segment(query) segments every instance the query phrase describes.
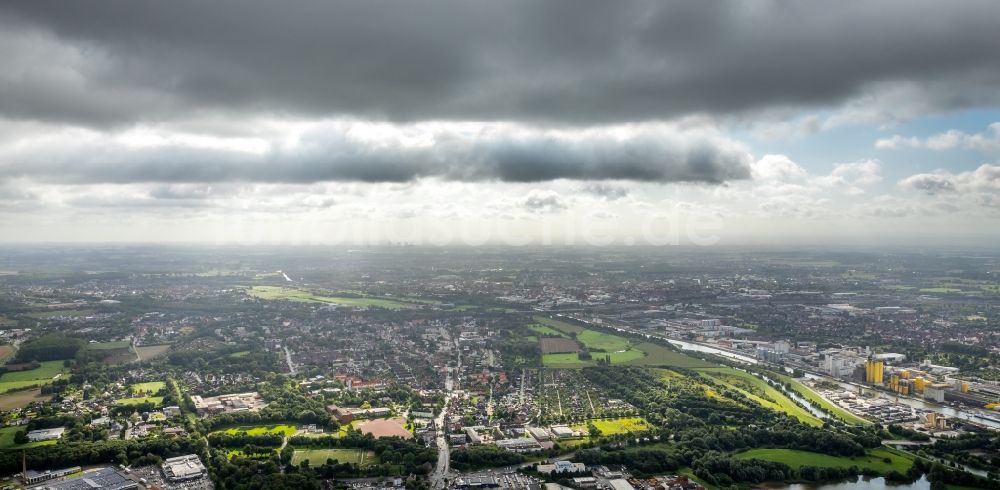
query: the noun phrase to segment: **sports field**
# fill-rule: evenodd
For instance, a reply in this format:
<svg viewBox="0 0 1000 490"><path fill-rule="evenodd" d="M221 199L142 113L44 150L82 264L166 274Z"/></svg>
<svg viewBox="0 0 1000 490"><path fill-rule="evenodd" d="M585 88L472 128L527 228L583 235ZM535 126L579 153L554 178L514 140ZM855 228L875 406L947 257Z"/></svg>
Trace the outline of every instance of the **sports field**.
<svg viewBox="0 0 1000 490"><path fill-rule="evenodd" d="M160 406L163 402L163 397L155 396L147 396L145 397L135 397L120 399L115 401L115 404L121 406L126 406L137 405L145 403L151 403L155 406Z"/></svg>
<svg viewBox="0 0 1000 490"><path fill-rule="evenodd" d="M158 392L166 387L166 383L158 381L156 382L152 382L138 383L134 384L130 387L130 391L135 394L139 393L154 394Z"/></svg>
<svg viewBox="0 0 1000 490"><path fill-rule="evenodd" d="M734 455L738 459L756 459L784 463L793 468L798 468L805 466L847 468L854 466L863 469L867 468L884 474L894 470L904 474L909 469L913 462L913 458L904 453L885 448L881 448L870 450L868 456L854 457L835 456L799 450L766 448L768 449L753 449ZM890 462L884 462L887 457Z"/></svg>

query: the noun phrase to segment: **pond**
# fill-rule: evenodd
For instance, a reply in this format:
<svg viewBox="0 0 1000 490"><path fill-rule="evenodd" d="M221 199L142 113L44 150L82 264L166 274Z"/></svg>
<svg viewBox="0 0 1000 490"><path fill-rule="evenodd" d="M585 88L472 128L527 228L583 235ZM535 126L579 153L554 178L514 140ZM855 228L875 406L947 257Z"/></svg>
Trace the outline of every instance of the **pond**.
<svg viewBox="0 0 1000 490"><path fill-rule="evenodd" d="M887 483L883 477L858 477L854 480L849 480L833 483L799 484L799 483L787 485L783 484L769 485L763 488L770 490L929 490L930 484L924 476L912 483L896 484Z"/></svg>

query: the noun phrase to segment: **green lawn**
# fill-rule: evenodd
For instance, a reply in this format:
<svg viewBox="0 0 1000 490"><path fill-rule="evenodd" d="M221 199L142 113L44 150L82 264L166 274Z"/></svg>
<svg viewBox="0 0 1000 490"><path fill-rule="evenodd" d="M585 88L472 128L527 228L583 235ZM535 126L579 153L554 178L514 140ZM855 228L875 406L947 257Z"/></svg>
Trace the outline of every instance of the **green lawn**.
<svg viewBox="0 0 1000 490"><path fill-rule="evenodd" d="M592 352L593 359L589 360L581 360L576 353L543 354L542 358L544 366L555 368L576 368L596 365L596 359L610 356L611 364L621 364L645 357L644 353L636 349L632 349L624 352Z"/></svg>
<svg viewBox="0 0 1000 490"><path fill-rule="evenodd" d="M277 434L289 437L297 431L297 426L281 424L280 425L260 426L246 426L234 427L212 432L215 433L221 432L230 435L235 435L244 432L251 436L271 434Z"/></svg>
<svg viewBox="0 0 1000 490"><path fill-rule="evenodd" d="M86 346L88 350L104 350L121 349L130 347L131 343L128 341L113 341L109 342L99 342L91 343Z"/></svg>
<svg viewBox="0 0 1000 490"><path fill-rule="evenodd" d="M0 377L0 382L18 381L48 379L52 379L57 375L65 372L64 361L59 360L57 361L48 361L40 362L40 367L26 371L20 371L5 373Z"/></svg>
<svg viewBox="0 0 1000 490"><path fill-rule="evenodd" d="M134 384L130 387L131 393L148 393L150 394L158 392L166 387L166 383L157 381L158 382L152 382L138 383Z"/></svg>
<svg viewBox="0 0 1000 490"><path fill-rule="evenodd" d="M145 403L151 403L155 406L161 406L163 402L163 397L157 396L147 396L145 397L136 397L120 399L113 402L117 405L122 406L126 406L137 405Z"/></svg>
<svg viewBox="0 0 1000 490"><path fill-rule="evenodd" d="M919 292L928 293L958 293L963 291L959 288L947 287L932 287L930 288L921 288Z"/></svg>
<svg viewBox="0 0 1000 490"><path fill-rule="evenodd" d="M812 452L788 449L767 449L753 449L734 455L738 459L757 459L784 463L794 468L805 466L848 468L852 466L856 466L861 469L867 468L884 474L894 470L904 474L909 469L913 462L913 458L903 453L884 448L870 450L868 455L854 458L828 455ZM889 459L889 463L884 462L885 457Z"/></svg>
<svg viewBox="0 0 1000 490"><path fill-rule="evenodd" d="M596 419L588 421L601 431L602 435L607 436L630 433L644 432L655 428L642 417L625 417L614 419ZM581 430L586 433L589 429L587 424L580 424L572 426L574 429Z"/></svg>
<svg viewBox="0 0 1000 490"><path fill-rule="evenodd" d="M359 449L296 449L293 454L292 465L298 465L301 461L308 460L311 466L318 466L326 463L327 459L332 459L342 463L353 463L363 466L367 466L375 464L378 462L374 452L370 451L363 451Z"/></svg>
<svg viewBox="0 0 1000 490"><path fill-rule="evenodd" d="M14 441L14 435L20 430L24 429L21 427L7 427L0 429L0 449L21 449L42 446L53 445L58 442L55 440L42 441L34 442L30 442L23 444L16 444Z"/></svg>
<svg viewBox="0 0 1000 490"><path fill-rule="evenodd" d="M807 386L788 376L775 373L769 375L776 378L779 381L789 383L793 391L794 391L813 404L825 410L833 416L853 425L866 425L871 424L871 422L855 415L825 399L816 392Z"/></svg>
<svg viewBox="0 0 1000 490"><path fill-rule="evenodd" d="M747 372L731 368L709 368L700 370L701 374L732 389L741 393L750 399L755 401L766 408L786 413L809 425L822 426L823 422L805 409L799 406L780 391L772 387L763 380Z"/></svg>

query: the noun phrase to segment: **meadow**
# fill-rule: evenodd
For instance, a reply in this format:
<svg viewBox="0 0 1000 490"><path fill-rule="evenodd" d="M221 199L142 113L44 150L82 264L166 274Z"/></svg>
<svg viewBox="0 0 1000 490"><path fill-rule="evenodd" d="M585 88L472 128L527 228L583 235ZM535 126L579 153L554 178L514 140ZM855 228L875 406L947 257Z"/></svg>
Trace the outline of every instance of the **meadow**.
<svg viewBox="0 0 1000 490"><path fill-rule="evenodd" d="M60 375L66 372L63 361L45 361L40 363L40 367L30 370L4 373L0 378L0 393L3 393L24 388L40 386L53 382L56 376Z"/></svg>
<svg viewBox="0 0 1000 490"><path fill-rule="evenodd" d="M115 400L115 405L124 406L138 405L145 403L151 403L157 407L161 406L163 402L163 397L157 396L146 396L144 397L134 397Z"/></svg>
<svg viewBox="0 0 1000 490"><path fill-rule="evenodd" d="M263 426L242 426L229 428L212 432L215 433L224 433L228 435L235 435L244 432L251 436L265 435L270 434L278 434L287 437L289 437L297 431L297 426L282 424L277 425Z"/></svg>
<svg viewBox="0 0 1000 490"><path fill-rule="evenodd" d="M303 461L308 460L310 465L315 466L325 464L328 459L332 459L342 463L353 463L363 467L375 464L378 462L374 452L357 449L348 449L339 448L335 449L296 449L293 454L292 465L298 465Z"/></svg>
<svg viewBox="0 0 1000 490"><path fill-rule="evenodd" d="M623 417L625 418L602 419L595 419L588 422L600 430L603 436L608 436L622 434L644 432L655 428L642 417ZM588 431L588 424L581 424L573 426L572 428L586 432Z"/></svg>
<svg viewBox="0 0 1000 490"><path fill-rule="evenodd" d="M158 392L166 387L166 383L158 381L156 382L152 382L138 383L131 385L130 390L134 394L142 393L153 394Z"/></svg>
<svg viewBox="0 0 1000 490"><path fill-rule="evenodd" d="M805 466L847 468L854 466L863 469L869 469L884 474L894 470L905 474L913 462L913 458L904 453L885 448L878 448L869 451L867 456L856 457L834 456L806 451L787 449L763 448L759 449L753 449L733 455L737 459L756 459L784 463L796 469ZM884 461L887 457L889 462Z"/></svg>
<svg viewBox="0 0 1000 490"><path fill-rule="evenodd" d="M15 434L19 431L25 429L21 427L5 427L0 429L0 449L22 449L56 444L57 440L52 440L32 442L21 444L16 444L14 441Z"/></svg>

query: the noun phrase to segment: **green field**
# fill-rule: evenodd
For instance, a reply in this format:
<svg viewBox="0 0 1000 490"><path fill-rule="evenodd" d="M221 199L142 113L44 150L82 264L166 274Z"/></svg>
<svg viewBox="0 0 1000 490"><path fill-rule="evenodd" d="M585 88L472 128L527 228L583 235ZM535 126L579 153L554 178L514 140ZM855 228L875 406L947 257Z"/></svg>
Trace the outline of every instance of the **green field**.
<svg viewBox="0 0 1000 490"><path fill-rule="evenodd" d="M253 286L247 290L247 294L260 299L271 300L279 300L308 303L335 304L339 305L364 308L375 307L393 310L398 310L417 306L412 303L383 298L371 297L354 298L318 295L304 289L273 286Z"/></svg>
<svg viewBox="0 0 1000 490"><path fill-rule="evenodd" d="M40 319L45 319L59 317L81 317L95 314L95 310L89 309L75 309L73 310L57 310L37 312L28 313L27 316Z"/></svg>
<svg viewBox="0 0 1000 490"><path fill-rule="evenodd" d="M649 366L667 366L691 368L710 367L715 365L707 362L650 342L644 342L634 345L625 337L582 327L563 321L535 315L534 320L539 323L528 327L539 333L550 330L563 335L575 334L577 340L591 351L592 360L582 360L574 353L544 354L542 360L543 366L557 368L579 368L596 365L596 360L609 357L612 364L644 365Z"/></svg>
<svg viewBox="0 0 1000 490"><path fill-rule="evenodd" d="M155 406L161 406L163 402L163 397L155 396L147 396L145 397L136 397L120 399L113 402L117 405L122 406L126 406L137 405L145 403L151 403Z"/></svg>
<svg viewBox="0 0 1000 490"><path fill-rule="evenodd" d="M548 326L540 324L532 324L527 327L537 333L543 336L556 337L566 337L567 335L560 331L552 328Z"/></svg>
<svg viewBox="0 0 1000 490"><path fill-rule="evenodd" d="M7 427L0 429L0 449L21 449L42 446L53 445L58 442L55 440L42 441L34 442L30 442L22 444L16 444L14 441L15 434L20 430L24 429L21 427Z"/></svg>
<svg viewBox="0 0 1000 490"><path fill-rule="evenodd" d="M702 376L722 384L729 388L739 392L748 398L758 403L763 407L782 412L792 416L804 423L815 426L822 426L823 422L805 409L801 407L777 389L769 385L764 380L744 371L731 368L707 368L699 370Z"/></svg>
<svg viewBox="0 0 1000 490"><path fill-rule="evenodd" d="M806 451L787 449L753 449L734 455L738 459L756 459L784 463L795 469L805 466L847 468L854 466L863 469L867 468L885 474L893 470L905 474L913 462L913 458L903 453L884 448L869 450L868 456L856 457L833 456ZM886 463L883 458L889 458L890 462Z"/></svg>
<svg viewBox="0 0 1000 490"><path fill-rule="evenodd" d="M99 342L91 343L87 345L87 349L92 350L105 350L120 349L129 348L132 344L128 341L112 341L110 342Z"/></svg>
<svg viewBox="0 0 1000 490"><path fill-rule="evenodd" d="M632 349L624 352L592 352L593 359L589 360L580 360L577 353L568 353L546 354L542 356L543 365L547 367L558 368L579 368L596 365L596 359L610 356L611 364L620 364L639 359L644 358L644 353L636 349Z"/></svg>
<svg viewBox="0 0 1000 490"><path fill-rule="evenodd" d="M644 432L655 428L642 417L625 417L614 419L595 419L588 422L592 424L600 430L602 435L607 436L630 433ZM588 430L588 424L581 424L573 426L574 429L585 431L585 434Z"/></svg>
<svg viewBox="0 0 1000 490"><path fill-rule="evenodd" d="M0 393L35 386L39 386L52 383L56 376L67 372L62 361L45 361L40 363L40 367L26 371L20 371L5 373L0 377Z"/></svg>
<svg viewBox="0 0 1000 490"><path fill-rule="evenodd" d="M326 463L327 459L332 459L342 463L353 463L362 466L367 466L375 464L378 462L374 452L370 451L363 451L359 449L296 449L293 454L292 465L298 465L301 461L308 460L311 466L318 466Z"/></svg>
<svg viewBox="0 0 1000 490"><path fill-rule="evenodd" d="M770 374L779 381L789 383L793 391L794 391L814 405L821 408L833 416L853 425L866 425L871 424L871 422L855 415L844 409L828 401L807 386L788 376L779 374Z"/></svg>
<svg viewBox="0 0 1000 490"><path fill-rule="evenodd" d="M258 426L246 426L234 427L218 431L212 433L224 433L228 435L235 435L244 432L251 436L273 434L277 434L288 437L298 431L297 426L281 424L282 425Z"/></svg>
<svg viewBox="0 0 1000 490"><path fill-rule="evenodd" d="M929 288L922 288L918 291L925 293L943 293L941 294L950 293L958 293L963 291L959 288L947 287L931 287Z"/></svg>
<svg viewBox="0 0 1000 490"><path fill-rule="evenodd" d="M131 393L145 393L152 394L158 392L166 387L166 382L147 382L145 383L138 383L134 384L130 387Z"/></svg>

